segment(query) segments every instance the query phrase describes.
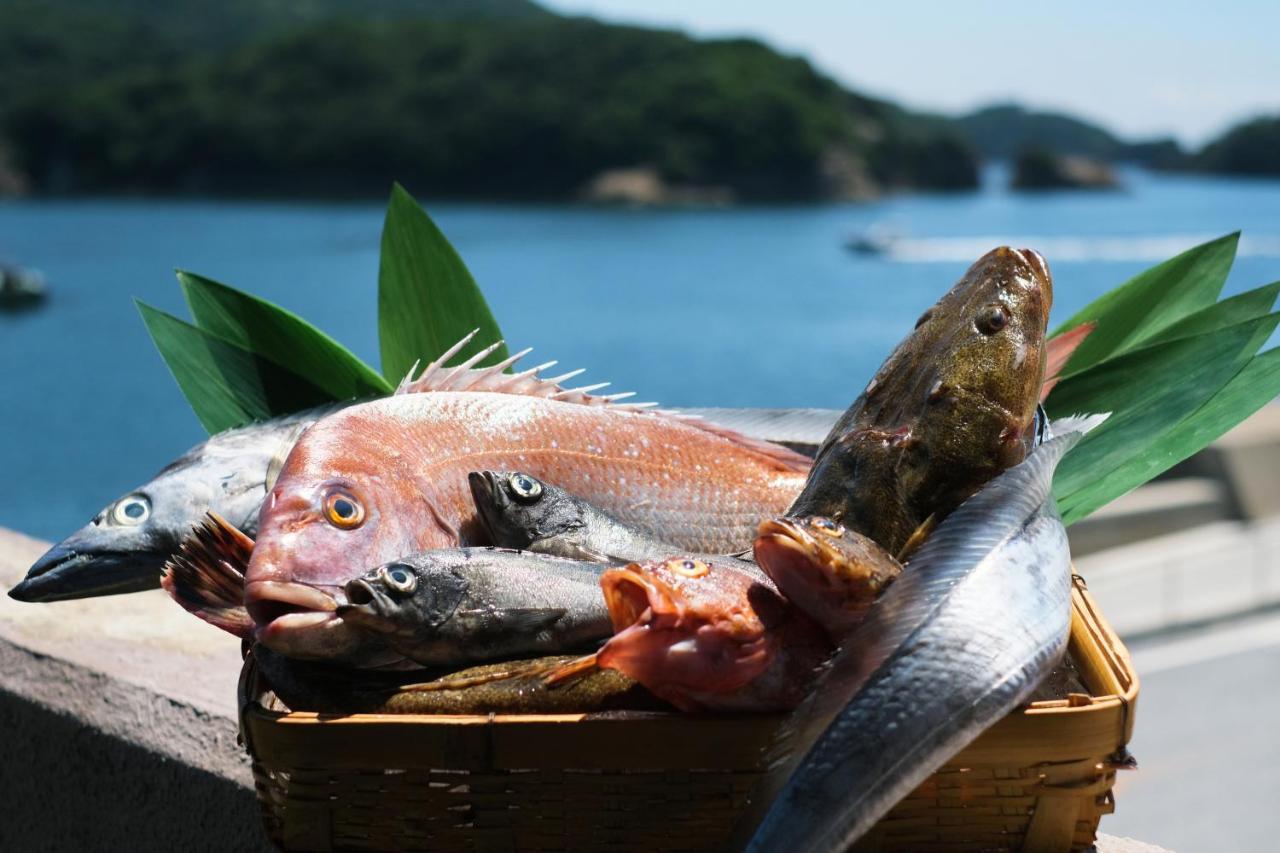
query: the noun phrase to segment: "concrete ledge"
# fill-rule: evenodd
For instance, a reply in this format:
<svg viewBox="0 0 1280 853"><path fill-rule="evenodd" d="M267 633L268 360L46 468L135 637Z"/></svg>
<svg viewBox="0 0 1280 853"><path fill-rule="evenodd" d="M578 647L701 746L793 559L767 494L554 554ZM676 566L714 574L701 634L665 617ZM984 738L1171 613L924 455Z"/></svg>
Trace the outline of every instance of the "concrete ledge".
<svg viewBox="0 0 1280 853"><path fill-rule="evenodd" d="M271 850L262 832L247 756L238 744L234 694L239 662L238 642L181 612L160 592L34 606L0 598L0 729L6 741L0 766L0 850L122 850ZM45 544L0 529L0 581L6 588L19 579Z"/></svg>

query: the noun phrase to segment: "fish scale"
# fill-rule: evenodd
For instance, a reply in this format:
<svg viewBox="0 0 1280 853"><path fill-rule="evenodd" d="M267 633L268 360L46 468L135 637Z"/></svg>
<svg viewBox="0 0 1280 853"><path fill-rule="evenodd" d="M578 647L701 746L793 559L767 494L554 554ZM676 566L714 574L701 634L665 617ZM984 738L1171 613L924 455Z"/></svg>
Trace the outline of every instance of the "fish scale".
<svg viewBox="0 0 1280 853"><path fill-rule="evenodd" d="M342 584L369 568L419 550L488 544L466 478L473 470L521 470L558 484L621 520L684 550L714 554L746 549L761 518L778 514L800 493L809 460L789 450L747 439L720 428L660 412L640 412L512 394L441 391L427 394L406 394L352 406L318 422L301 439L289 457L259 519L259 534L246 576L246 603L258 626L260 640L284 654L333 656L357 662L367 655L338 619L295 619L298 630L285 630L289 621L274 623L302 608L315 612L318 600L301 585L335 597ZM326 522L320 506L333 488L346 489L363 510L363 521L349 530Z"/></svg>

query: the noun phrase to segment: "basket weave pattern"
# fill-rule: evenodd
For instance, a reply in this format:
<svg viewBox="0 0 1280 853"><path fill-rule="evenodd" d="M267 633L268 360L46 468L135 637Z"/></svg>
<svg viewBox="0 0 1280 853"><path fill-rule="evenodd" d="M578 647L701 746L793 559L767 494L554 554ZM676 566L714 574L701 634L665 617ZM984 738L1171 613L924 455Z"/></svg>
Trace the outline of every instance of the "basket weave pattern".
<svg viewBox="0 0 1280 853"><path fill-rule="evenodd" d="M750 792L765 771L760 760L779 718L767 716L704 717L653 713L523 716L350 715L336 718L276 709L249 662L242 680L242 733L251 755L266 829L285 850L573 850L698 851L723 849ZM855 848L860 851L1085 850L1093 843L1101 816L1114 810L1111 790L1123 747L1131 735L1138 686L1125 651L1078 580L1073 597L1071 652L1092 695L1032 704L1002 720L895 807Z"/></svg>

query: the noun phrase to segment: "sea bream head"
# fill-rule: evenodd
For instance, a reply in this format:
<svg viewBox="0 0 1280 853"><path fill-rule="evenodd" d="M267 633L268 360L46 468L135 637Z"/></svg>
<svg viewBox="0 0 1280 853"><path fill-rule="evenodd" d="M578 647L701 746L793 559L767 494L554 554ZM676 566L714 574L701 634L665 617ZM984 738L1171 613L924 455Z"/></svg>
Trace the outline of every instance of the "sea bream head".
<svg viewBox="0 0 1280 853"><path fill-rule="evenodd" d="M344 585L369 569L419 549L458 545L458 531L437 523L430 511L430 495L419 492L420 480L410 468L396 434L364 411L375 404L366 403L347 408L316 423L291 451L274 486L262 505L254 551L245 575L245 604L257 627L256 640L285 655L365 661L370 638L337 616L336 609L345 602Z"/></svg>
<svg viewBox="0 0 1280 853"><path fill-rule="evenodd" d="M86 525L53 547L31 566L25 579L10 591L10 597L24 601L42 602L138 591L158 587L164 562L177 552L180 541L212 511L252 535L268 481L275 474L300 432L317 416L313 411L220 433L199 444L161 470L154 478L107 505Z"/></svg>
<svg viewBox="0 0 1280 853"><path fill-rule="evenodd" d="M981 257L935 305L924 312L911 332L891 354L823 443L807 484L788 515L824 515L868 535L895 556L927 520L939 520L995 474L1024 459L1035 436L1035 412L1046 364L1046 325L1052 301L1052 280L1045 260L1034 250L1000 247Z"/></svg>

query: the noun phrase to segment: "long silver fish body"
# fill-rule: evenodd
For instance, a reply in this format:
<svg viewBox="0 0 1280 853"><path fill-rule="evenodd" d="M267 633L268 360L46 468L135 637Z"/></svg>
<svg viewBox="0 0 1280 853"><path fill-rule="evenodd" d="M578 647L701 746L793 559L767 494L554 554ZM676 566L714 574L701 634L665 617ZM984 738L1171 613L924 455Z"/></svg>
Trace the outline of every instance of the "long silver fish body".
<svg viewBox="0 0 1280 853"><path fill-rule="evenodd" d="M154 478L109 504L86 525L50 549L32 565L23 581L8 592L13 599L30 602L44 602L139 591L158 587L164 562L178 550L179 542L212 510L251 536L256 530L258 513L268 487L299 436L313 422L345 405L336 403L218 433L194 447L162 469Z"/></svg>
<svg viewBox="0 0 1280 853"><path fill-rule="evenodd" d="M1066 651L1070 621L1070 559L1067 538L1051 494L1052 474L1059 460L1099 418L1058 422L1055 436L1034 450L1024 461L998 475L943 522L836 655L809 698L789 720L790 758L773 779L786 780L776 799L766 790L756 798L755 815L767 805L768 809L746 848L751 851L843 851L860 837L907 794L994 723L1025 702ZM749 816L739 830L750 831Z"/></svg>

